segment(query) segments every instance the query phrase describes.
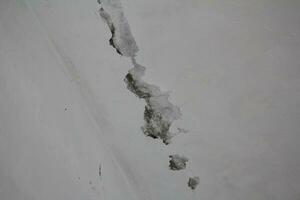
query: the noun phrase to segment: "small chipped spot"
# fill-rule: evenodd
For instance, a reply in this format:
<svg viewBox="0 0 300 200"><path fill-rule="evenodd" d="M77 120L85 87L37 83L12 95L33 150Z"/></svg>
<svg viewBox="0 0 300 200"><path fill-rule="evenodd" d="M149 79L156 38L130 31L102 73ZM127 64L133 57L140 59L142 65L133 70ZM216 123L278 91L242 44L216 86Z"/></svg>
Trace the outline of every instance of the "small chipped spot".
<svg viewBox="0 0 300 200"><path fill-rule="evenodd" d="M170 158L169 163L169 168L172 170L182 170L186 168L186 163L188 162L188 158L184 157L186 156L181 156L177 154L173 155L170 155L169 158Z"/></svg>
<svg viewBox="0 0 300 200"><path fill-rule="evenodd" d="M198 185L200 181L200 178L197 176L193 177L190 177L188 182L188 186L193 190L195 190Z"/></svg>

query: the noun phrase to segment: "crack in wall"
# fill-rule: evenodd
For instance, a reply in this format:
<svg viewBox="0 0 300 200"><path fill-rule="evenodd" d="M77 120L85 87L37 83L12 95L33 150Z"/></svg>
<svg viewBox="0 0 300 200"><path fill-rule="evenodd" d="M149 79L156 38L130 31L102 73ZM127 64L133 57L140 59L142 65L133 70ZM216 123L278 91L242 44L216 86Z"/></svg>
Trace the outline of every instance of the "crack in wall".
<svg viewBox="0 0 300 200"><path fill-rule="evenodd" d="M169 93L165 92L162 92L158 86L145 82L142 78L145 74L146 67L143 66L137 63L135 57L138 51L138 47L132 34L128 23L123 12L120 0L96 0L100 5L99 13L101 17L108 26L111 33L111 37L109 40L109 44L115 49L118 54L131 58L131 62L133 66L128 72L124 79L128 89L139 98L145 100L144 120L144 124L141 128L144 134L155 139L161 139L164 144L168 145L171 141L171 139L175 134L170 132L169 130L174 120L180 119L181 115L180 108L172 104L169 100ZM171 170L182 170L186 168L186 164L189 160L184 156L180 156L176 154L174 155L170 155L169 166ZM188 185L191 189L195 189L199 182L199 177L192 177L194 178L189 178ZM183 129L178 129L178 133L182 132L186 133L187 131Z"/></svg>
<svg viewBox="0 0 300 200"><path fill-rule="evenodd" d="M109 27L112 35L109 41L110 45L114 47L119 54L131 58L133 68L130 69L124 80L127 84L127 88L138 97L144 99L146 103L144 114L144 125L142 129L145 135L154 138L158 138L162 140L164 144L169 144L173 135L169 130L173 121L181 117L181 115L179 107L175 106L168 100L169 94L161 92L160 87L144 82L141 77L145 74L146 68L136 62L135 58L138 48L130 30L129 24L124 16L120 2L115 0L108 1L106 0L98 0L98 2L101 6L99 10L99 14ZM106 9L111 9L112 14L106 11Z"/></svg>

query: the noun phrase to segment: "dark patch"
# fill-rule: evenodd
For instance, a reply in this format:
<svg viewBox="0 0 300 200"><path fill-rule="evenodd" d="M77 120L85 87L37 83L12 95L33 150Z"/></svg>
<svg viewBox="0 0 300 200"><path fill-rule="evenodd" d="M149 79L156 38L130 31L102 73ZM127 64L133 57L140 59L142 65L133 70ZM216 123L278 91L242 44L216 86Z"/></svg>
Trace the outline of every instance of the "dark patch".
<svg viewBox="0 0 300 200"><path fill-rule="evenodd" d="M172 170L182 170L186 168L186 164L188 161L188 160L185 156L181 156L177 154L173 155L170 155L169 158L170 158L169 163L169 168Z"/></svg>
<svg viewBox="0 0 300 200"><path fill-rule="evenodd" d="M194 176L196 177L190 177L188 182L188 186L193 190L195 190L199 183L200 179L198 176Z"/></svg>
<svg viewBox="0 0 300 200"><path fill-rule="evenodd" d="M145 123L142 129L145 135L149 136L155 139L158 138L162 139L163 143L167 145L170 143L171 135L169 132L169 129L171 125L171 123L167 121L163 120L163 118L160 113L155 112L152 108L151 105L147 104L145 107L144 116Z"/></svg>
<svg viewBox="0 0 300 200"><path fill-rule="evenodd" d="M128 73L125 78L124 80L127 85L127 89L133 93L138 97L144 99L145 99L146 103L144 114L144 119L145 123L142 129L145 135L151 137L155 139L160 138L163 142L164 144L168 145L172 136L170 132L169 131L171 124L169 121L163 119L162 115L153 109L149 101L152 96L150 92L143 85L139 85L131 73Z"/></svg>

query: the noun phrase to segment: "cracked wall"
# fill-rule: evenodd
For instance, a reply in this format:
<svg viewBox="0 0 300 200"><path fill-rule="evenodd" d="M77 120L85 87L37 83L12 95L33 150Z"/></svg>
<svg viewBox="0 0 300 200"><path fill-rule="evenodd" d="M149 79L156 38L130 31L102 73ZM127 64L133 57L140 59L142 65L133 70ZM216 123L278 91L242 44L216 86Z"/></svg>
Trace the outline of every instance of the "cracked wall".
<svg viewBox="0 0 300 200"><path fill-rule="evenodd" d="M101 17L110 29L111 37L109 40L109 44L115 49L118 54L128 57L131 59L132 68L128 72L124 79L128 90L130 91L139 98L145 100L144 120L144 124L141 128L144 134L154 139L160 139L166 145L171 144L171 139L175 134L170 132L170 128L173 122L181 117L180 108L169 101L169 93L160 91L162 90L157 86L146 82L141 78L145 75L146 67L143 66L137 63L135 58L139 49L133 36L132 35L129 25L122 9L121 1L117 0L97 0L100 6L99 13ZM168 156L170 157L169 164L170 170L184 170L188 161L187 157L176 154ZM189 178L188 185L191 189L195 189L199 181L198 179L193 179ZM179 128L177 129L181 132Z"/></svg>

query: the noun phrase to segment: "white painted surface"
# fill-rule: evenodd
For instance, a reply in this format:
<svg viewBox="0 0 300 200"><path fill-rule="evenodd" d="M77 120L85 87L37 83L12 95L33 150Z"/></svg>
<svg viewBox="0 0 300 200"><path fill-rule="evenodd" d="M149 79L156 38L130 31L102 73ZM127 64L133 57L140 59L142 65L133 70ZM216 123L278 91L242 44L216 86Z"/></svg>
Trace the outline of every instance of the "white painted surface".
<svg viewBox="0 0 300 200"><path fill-rule="evenodd" d="M300 196L300 81L300 0L275 0L249 1L243 0L217 1L199 0L177 1L172 0L136 1L132 0L122 1L125 13L140 50L137 58L138 62L147 67L145 80L160 86L163 91L172 91L170 100L181 107L183 118L173 123L173 129L180 127L190 130L188 134L178 135L168 147L160 142L144 136L141 131L144 103L127 90L123 78L131 67L129 59L119 56L108 43L110 32L96 13L98 6L96 1L70 0L0 0L0 200L89 199L121 200L134 199L165 199L280 200L298 200ZM168 169L168 154L181 153L189 158L186 171L174 172ZM187 186L188 176L200 176L200 185L193 193ZM100 162L102 166L102 179L97 175Z"/></svg>

